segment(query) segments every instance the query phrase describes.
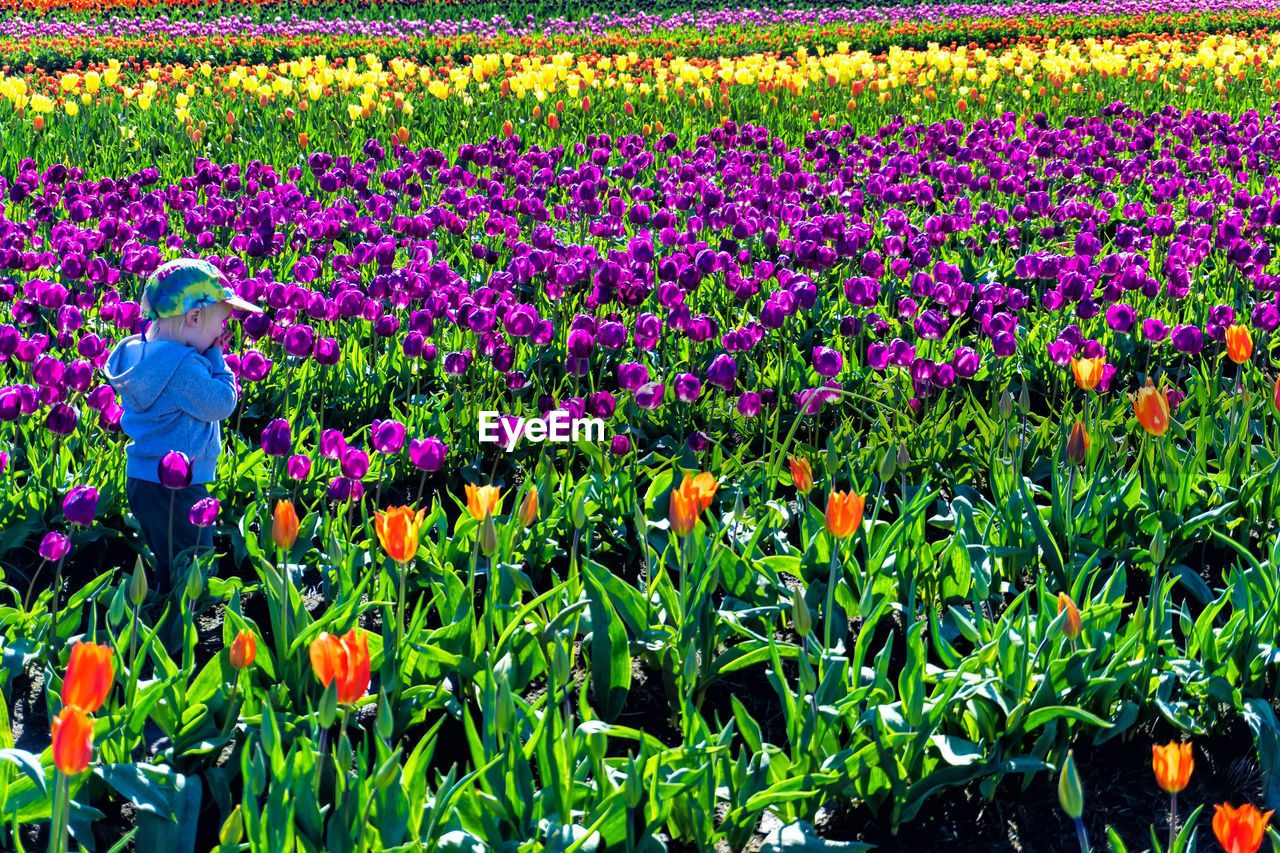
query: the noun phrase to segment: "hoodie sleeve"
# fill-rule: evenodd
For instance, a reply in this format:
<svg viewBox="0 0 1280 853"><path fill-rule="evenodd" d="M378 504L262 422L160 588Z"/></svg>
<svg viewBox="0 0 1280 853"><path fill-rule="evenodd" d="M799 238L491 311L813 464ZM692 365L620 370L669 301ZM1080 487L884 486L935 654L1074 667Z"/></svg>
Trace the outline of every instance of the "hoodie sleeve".
<svg viewBox="0 0 1280 853"><path fill-rule="evenodd" d="M230 416L235 409L237 398L234 375L226 368L221 349L213 346L202 357L197 353L182 360L170 379L169 386L179 409L204 422L220 421Z"/></svg>

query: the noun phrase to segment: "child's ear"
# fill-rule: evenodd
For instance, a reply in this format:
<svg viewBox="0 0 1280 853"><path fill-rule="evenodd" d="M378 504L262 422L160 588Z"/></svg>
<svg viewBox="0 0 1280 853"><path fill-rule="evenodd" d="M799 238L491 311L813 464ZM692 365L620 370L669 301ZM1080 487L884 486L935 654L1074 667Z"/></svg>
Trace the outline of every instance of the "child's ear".
<svg viewBox="0 0 1280 853"><path fill-rule="evenodd" d="M192 328L198 328L200 324L202 309L200 308L193 308L186 313L186 324Z"/></svg>

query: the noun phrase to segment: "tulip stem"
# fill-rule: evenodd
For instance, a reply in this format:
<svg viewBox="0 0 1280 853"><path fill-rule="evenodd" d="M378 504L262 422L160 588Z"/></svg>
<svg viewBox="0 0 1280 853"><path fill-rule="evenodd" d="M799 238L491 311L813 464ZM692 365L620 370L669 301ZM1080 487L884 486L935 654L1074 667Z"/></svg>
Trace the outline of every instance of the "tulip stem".
<svg viewBox="0 0 1280 853"><path fill-rule="evenodd" d="M57 774L53 821L51 827L49 853L64 853L67 848L67 836L69 817L69 787L67 775L59 770Z"/></svg>
<svg viewBox="0 0 1280 853"><path fill-rule="evenodd" d="M1170 822L1169 831L1169 845L1168 849L1170 853L1174 850L1174 844L1176 839L1177 827L1177 792L1171 794Z"/></svg>
<svg viewBox="0 0 1280 853"><path fill-rule="evenodd" d="M399 588L395 611L396 615L396 643L395 647L396 661L396 679L392 697L393 704L398 699L403 681L403 674L400 670L403 659L404 610L406 579L408 563L397 563Z"/></svg>
<svg viewBox="0 0 1280 853"><path fill-rule="evenodd" d="M168 588L172 588L174 562L173 545L173 521L176 493L175 489L169 489L170 496L168 516L168 557L167 570L169 583Z"/></svg>
<svg viewBox="0 0 1280 853"><path fill-rule="evenodd" d="M824 615L824 654L831 649L832 631L834 622L835 592L835 587L839 562L839 554L840 540L831 535L832 549L829 571L829 579L826 594L826 605Z"/></svg>
<svg viewBox="0 0 1280 853"><path fill-rule="evenodd" d="M1074 819L1078 839L1082 853L1090 853L1091 849L1089 844L1085 827L1082 819L1078 817Z"/></svg>

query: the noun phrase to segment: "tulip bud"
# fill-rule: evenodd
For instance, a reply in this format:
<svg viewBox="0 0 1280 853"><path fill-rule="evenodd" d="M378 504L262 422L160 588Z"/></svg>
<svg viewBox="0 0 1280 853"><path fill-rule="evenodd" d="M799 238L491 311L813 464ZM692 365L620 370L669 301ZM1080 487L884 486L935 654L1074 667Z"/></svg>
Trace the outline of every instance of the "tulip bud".
<svg viewBox="0 0 1280 853"><path fill-rule="evenodd" d="M508 733L513 722L515 708L509 684L505 679L499 684L494 713L494 723L498 732Z"/></svg>
<svg viewBox="0 0 1280 853"><path fill-rule="evenodd" d="M1018 403L1020 409L1024 414L1029 412L1030 407L1029 390L1026 384L1024 384L1021 390Z"/></svg>
<svg viewBox="0 0 1280 853"><path fill-rule="evenodd" d="M400 769L400 762L402 755L402 748L398 747L377 770L374 780L376 788L381 791L391 785Z"/></svg>
<svg viewBox="0 0 1280 853"><path fill-rule="evenodd" d="M335 678L328 684L320 701L317 712L321 726L326 729L332 726L336 716L338 704L337 697L337 679Z"/></svg>
<svg viewBox="0 0 1280 853"><path fill-rule="evenodd" d="M886 483L892 479L896 472L897 466L897 453L886 446L881 456L878 468L878 475L881 482Z"/></svg>
<svg viewBox="0 0 1280 853"><path fill-rule="evenodd" d="M267 768L261 745L257 744L250 765L250 785L255 797L261 796L267 780Z"/></svg>
<svg viewBox="0 0 1280 853"><path fill-rule="evenodd" d="M525 527L529 527L536 521L539 507L538 495L537 488L530 489L520 507L518 514L521 522Z"/></svg>
<svg viewBox="0 0 1280 853"><path fill-rule="evenodd" d="M225 847L234 847L240 844L243 837L243 816L241 806L237 805L223 824L219 833L219 843Z"/></svg>
<svg viewBox="0 0 1280 853"><path fill-rule="evenodd" d="M599 763L604 758L607 748L607 736L597 728L579 728L578 732L582 737L587 751L595 762Z"/></svg>
<svg viewBox="0 0 1280 853"><path fill-rule="evenodd" d="M1065 448L1065 457L1069 463L1078 466L1083 465L1087 459L1087 455L1089 444L1089 439L1083 425L1078 421L1073 426Z"/></svg>
<svg viewBox="0 0 1280 853"><path fill-rule="evenodd" d="M135 563L135 568L129 586L129 600L135 607L139 607L145 600L148 590L148 584L145 571L141 557L138 557Z"/></svg>
<svg viewBox="0 0 1280 853"><path fill-rule="evenodd" d="M562 642L556 642L552 655L553 673L556 682L561 685L567 684L571 674L571 664Z"/></svg>
<svg viewBox="0 0 1280 853"><path fill-rule="evenodd" d="M580 494L575 496L574 503L572 509L572 522L575 530L581 529L585 525L586 519L585 500Z"/></svg>
<svg viewBox="0 0 1280 853"><path fill-rule="evenodd" d="M128 592L128 586L122 583L112 598L108 611L108 619L109 623L113 628L119 626L124 620L126 613L126 607Z"/></svg>
<svg viewBox="0 0 1280 853"><path fill-rule="evenodd" d="M186 584L186 595L189 601L194 602L201 594L204 588L204 578L202 573L197 565L193 563L188 572Z"/></svg>
<svg viewBox="0 0 1280 853"><path fill-rule="evenodd" d="M796 631L802 638L807 637L812 627L812 618L808 607L800 590L796 589L792 591L791 597L792 601L791 607L793 624Z"/></svg>
<svg viewBox="0 0 1280 853"><path fill-rule="evenodd" d="M905 444L900 444L898 450L896 461L897 468L900 470L904 469L910 464L911 460L906 448Z"/></svg>
<svg viewBox="0 0 1280 853"><path fill-rule="evenodd" d="M491 556L497 550L498 544L498 540L495 522L492 515L487 515L481 524L480 539L481 548L486 557Z"/></svg>
<svg viewBox="0 0 1280 853"><path fill-rule="evenodd" d="M1061 615L1064 611L1066 615L1062 630L1063 634L1070 639L1075 640L1082 633L1082 617L1077 606L1068 594L1061 591L1058 595L1058 611Z"/></svg>
<svg viewBox="0 0 1280 853"><path fill-rule="evenodd" d="M379 736L385 741L389 742L393 733L394 721L384 688L380 692L377 713L375 720L375 728Z"/></svg>
<svg viewBox="0 0 1280 853"><path fill-rule="evenodd" d="M1149 547L1149 552L1155 566L1160 567L1163 563L1166 553L1166 548L1163 531L1163 527L1158 527Z"/></svg>
<svg viewBox="0 0 1280 853"><path fill-rule="evenodd" d="M624 796L628 809L634 809L638 807L644 792L644 787L639 770L633 759L629 757L624 783Z"/></svg>
<svg viewBox="0 0 1280 853"><path fill-rule="evenodd" d="M336 745L336 760L337 766L345 772L351 767L354 757L353 749L349 738L343 735Z"/></svg>
<svg viewBox="0 0 1280 853"><path fill-rule="evenodd" d="M1002 394L999 400L999 413L1002 419L1008 419L1012 416L1013 410L1013 398L1010 392L1006 389Z"/></svg>
<svg viewBox="0 0 1280 853"><path fill-rule="evenodd" d="M1073 751L1069 750L1067 757L1060 774L1058 793L1060 804L1067 816L1075 820L1082 816L1084 803L1081 781L1073 757Z"/></svg>

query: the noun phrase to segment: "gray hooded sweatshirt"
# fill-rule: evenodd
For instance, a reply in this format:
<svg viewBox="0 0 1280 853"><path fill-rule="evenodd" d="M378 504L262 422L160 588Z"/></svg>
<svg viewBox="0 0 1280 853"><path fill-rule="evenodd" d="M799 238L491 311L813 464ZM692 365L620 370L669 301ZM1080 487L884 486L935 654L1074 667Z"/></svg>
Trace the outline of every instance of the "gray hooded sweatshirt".
<svg viewBox="0 0 1280 853"><path fill-rule="evenodd" d="M126 476L159 483L158 469L160 458L173 449L188 455L192 466L192 485L214 481L221 444L220 422L233 412L237 402L235 378L226 367L221 348L214 346L202 354L192 347L168 340L145 341L142 335L133 335L119 342L109 355L104 371L109 382L122 399L121 429L132 439L127 446Z"/></svg>

